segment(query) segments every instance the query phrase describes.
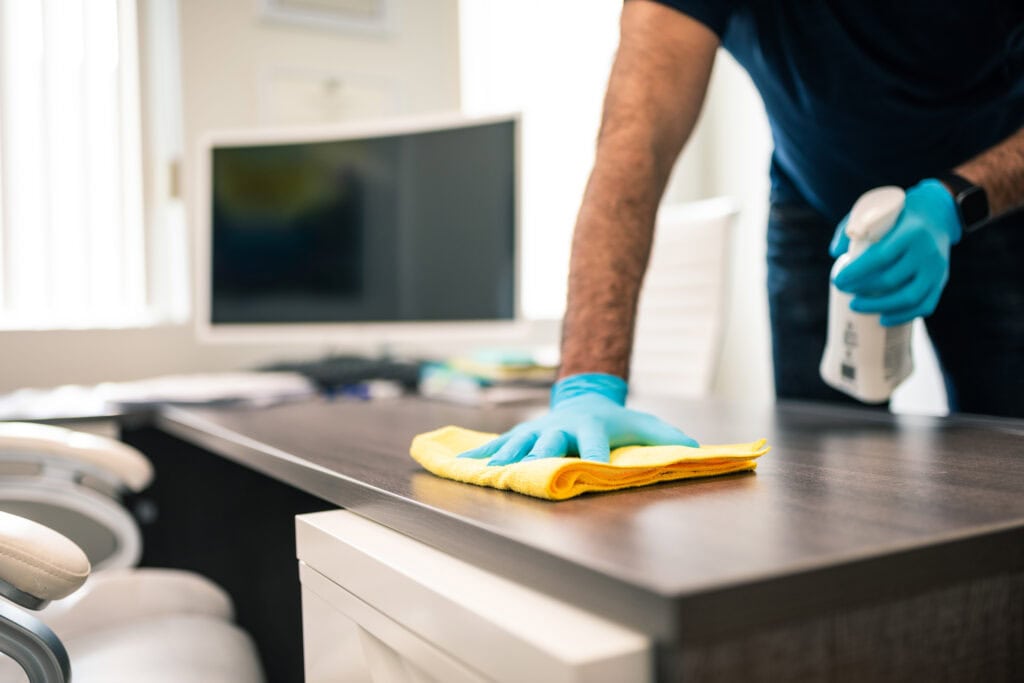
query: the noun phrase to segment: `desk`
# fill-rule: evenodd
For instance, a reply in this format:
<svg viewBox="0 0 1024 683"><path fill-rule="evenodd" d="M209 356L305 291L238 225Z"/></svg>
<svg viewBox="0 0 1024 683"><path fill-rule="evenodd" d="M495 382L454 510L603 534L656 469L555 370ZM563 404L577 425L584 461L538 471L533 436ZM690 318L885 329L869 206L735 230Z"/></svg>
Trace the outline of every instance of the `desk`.
<svg viewBox="0 0 1024 683"><path fill-rule="evenodd" d="M500 432L532 411L508 408L482 411L410 399L384 403L307 403L260 410L167 409L156 420L160 430L492 572L560 598L650 636L656 643L659 680L1014 680L1024 657L1024 422L960 416L948 419L895 417L877 411L798 404L756 409L673 401L642 405L709 443L767 437L773 448L755 473L672 483L640 490L587 496L557 504L441 480L421 470L406 454L412 435L449 423Z"/></svg>

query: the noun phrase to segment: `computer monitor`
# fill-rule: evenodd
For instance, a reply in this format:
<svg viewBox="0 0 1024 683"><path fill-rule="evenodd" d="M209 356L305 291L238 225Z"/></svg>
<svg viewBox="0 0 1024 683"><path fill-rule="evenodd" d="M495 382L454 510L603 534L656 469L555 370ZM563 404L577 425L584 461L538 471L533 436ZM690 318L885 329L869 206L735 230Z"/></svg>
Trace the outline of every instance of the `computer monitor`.
<svg viewBox="0 0 1024 683"><path fill-rule="evenodd" d="M374 336L398 341L405 335L512 323L518 319L519 116L491 117L437 116L313 128L235 131L208 135L203 143L197 269L197 318L201 336L207 339L281 339L334 341Z"/></svg>

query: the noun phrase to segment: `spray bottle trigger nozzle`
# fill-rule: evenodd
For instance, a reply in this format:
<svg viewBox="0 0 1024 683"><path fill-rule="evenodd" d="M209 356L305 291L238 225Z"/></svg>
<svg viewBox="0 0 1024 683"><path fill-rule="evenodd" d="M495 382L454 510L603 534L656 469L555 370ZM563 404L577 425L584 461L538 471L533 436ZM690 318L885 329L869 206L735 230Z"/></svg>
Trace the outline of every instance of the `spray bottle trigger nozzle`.
<svg viewBox="0 0 1024 683"><path fill-rule="evenodd" d="M901 188L894 186L884 186L870 191L861 196L853 206L845 231L850 240L861 240L869 242L875 242L882 238L894 225L904 207L905 193Z"/></svg>

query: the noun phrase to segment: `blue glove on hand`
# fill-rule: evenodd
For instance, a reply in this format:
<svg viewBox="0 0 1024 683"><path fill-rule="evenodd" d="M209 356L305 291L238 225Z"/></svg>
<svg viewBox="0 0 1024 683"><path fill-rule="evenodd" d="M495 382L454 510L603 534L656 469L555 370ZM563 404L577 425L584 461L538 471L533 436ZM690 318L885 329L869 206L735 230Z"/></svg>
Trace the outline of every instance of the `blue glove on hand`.
<svg viewBox="0 0 1024 683"><path fill-rule="evenodd" d="M459 457L480 459L491 458L489 465L505 465L520 461L577 454L584 460L609 463L610 449L626 445L671 445L698 446L696 441L652 415L624 408L628 384L620 378L609 374L592 373L574 375L558 381L552 389L550 412L543 416L523 423L481 447L463 453Z"/></svg>
<svg viewBox="0 0 1024 683"><path fill-rule="evenodd" d="M907 191L904 208L892 229L841 270L834 280L836 287L854 296L850 305L851 310L862 313L881 314L882 326L895 326L932 313L935 309L948 278L951 246L959 241L962 232L958 210L951 194L939 180L926 179ZM837 257L847 251L848 241L845 232L848 216L839 224L829 249L832 256Z"/></svg>

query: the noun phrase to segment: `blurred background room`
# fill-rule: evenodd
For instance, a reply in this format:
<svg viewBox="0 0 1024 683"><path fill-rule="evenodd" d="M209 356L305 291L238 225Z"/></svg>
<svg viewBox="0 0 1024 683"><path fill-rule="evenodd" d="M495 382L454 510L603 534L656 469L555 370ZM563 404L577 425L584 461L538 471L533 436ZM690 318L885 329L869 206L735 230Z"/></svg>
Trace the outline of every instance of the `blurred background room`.
<svg viewBox="0 0 1024 683"><path fill-rule="evenodd" d="M351 2L101 0L94 2L5 2L2 63L2 282L0 286L0 390L132 380L173 374L236 370L339 353L376 355L383 350L436 358L487 347L556 348L564 303L571 232L593 156L604 88L617 41L618 0L567 0L558 3L500 0L390 0ZM322 126L451 112L473 116L515 112L522 113L518 323L513 335L476 330L468 338L457 325L419 340L414 332L336 330L299 340L202 338L197 332L197 219L204 209L199 168L202 138L213 131ZM678 387L679 392L761 403L772 399L764 262L770 135L762 105L749 79L728 55L720 52L700 123L676 166L663 205L673 207L707 198L726 197L739 211L725 238L724 288L707 323L715 328L697 387ZM894 410L943 413L942 386L919 328L918 374L897 392Z"/></svg>

